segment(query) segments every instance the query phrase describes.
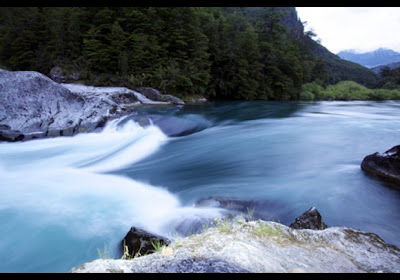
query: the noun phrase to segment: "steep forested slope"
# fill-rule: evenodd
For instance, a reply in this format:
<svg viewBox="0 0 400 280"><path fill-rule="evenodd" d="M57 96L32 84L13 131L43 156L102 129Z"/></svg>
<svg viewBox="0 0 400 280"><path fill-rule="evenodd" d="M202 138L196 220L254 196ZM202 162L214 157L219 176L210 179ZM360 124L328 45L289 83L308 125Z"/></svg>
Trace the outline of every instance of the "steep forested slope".
<svg viewBox="0 0 400 280"><path fill-rule="evenodd" d="M371 87L377 82L377 74L359 65L341 60L312 39L313 34L304 30L295 8L257 7L246 8L156 7L26 7L17 8L0 7L0 67L12 70L34 70L48 75L53 66L61 66L65 73L80 72L80 80L96 85L110 85L131 87L148 86L157 88L163 92L182 97L197 94L211 98L284 100L298 99L302 84L315 81L322 85L332 84L342 80L352 80Z"/></svg>

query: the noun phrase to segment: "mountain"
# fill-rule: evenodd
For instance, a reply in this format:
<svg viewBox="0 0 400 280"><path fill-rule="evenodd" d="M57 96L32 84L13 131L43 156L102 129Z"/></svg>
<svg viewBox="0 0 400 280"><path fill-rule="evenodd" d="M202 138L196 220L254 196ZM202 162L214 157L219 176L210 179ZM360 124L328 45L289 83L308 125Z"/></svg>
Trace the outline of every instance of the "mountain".
<svg viewBox="0 0 400 280"><path fill-rule="evenodd" d="M382 65L375 67L371 68L371 70L378 74L380 74L381 70L385 67L388 67L390 69L400 68L400 62L397 62L393 63Z"/></svg>
<svg viewBox="0 0 400 280"><path fill-rule="evenodd" d="M316 42L309 37L302 39L307 46L308 51L319 63L322 67L319 69L317 68L318 71L325 72L327 84L335 84L341 81L350 80L371 88L375 87L379 81L379 76L373 71L357 63L350 61L342 59L337 55L334 54L322 45Z"/></svg>
<svg viewBox="0 0 400 280"><path fill-rule="evenodd" d="M362 53L358 53L353 50L345 50L338 53L338 56L343 59L351 61L362 65L369 68L373 68L382 65L393 63L400 62L400 53L394 51L386 48L380 48L374 51Z"/></svg>

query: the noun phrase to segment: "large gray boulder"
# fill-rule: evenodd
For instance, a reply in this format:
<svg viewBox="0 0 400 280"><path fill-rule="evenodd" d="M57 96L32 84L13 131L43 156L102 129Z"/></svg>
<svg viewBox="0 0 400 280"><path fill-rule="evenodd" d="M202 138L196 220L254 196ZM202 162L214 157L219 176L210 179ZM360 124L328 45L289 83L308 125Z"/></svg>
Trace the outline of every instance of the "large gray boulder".
<svg viewBox="0 0 400 280"><path fill-rule="evenodd" d="M105 114L105 112L108 108L101 109L99 105L96 109L96 104L88 103L80 96L71 92L65 88L44 75L33 71L19 71L13 72L0 69L0 139L11 141L20 140L38 137L64 135L64 130L68 133L72 134L77 130L89 124L95 126Z"/></svg>
<svg viewBox="0 0 400 280"><path fill-rule="evenodd" d="M69 136L82 132L91 132L103 127L110 118L118 117L134 113L134 108L140 104L153 105L185 104L181 99L168 95L161 95L157 90L149 88L141 88L150 90L159 94L151 99L140 93L124 87L96 87L77 84L60 84L40 73L33 71L8 71L0 69L0 141L18 141L44 137ZM171 134L180 135L181 131L191 129L192 123L189 119L188 124L176 126L171 130L171 126L161 119L159 126L164 128ZM64 81L60 68L55 67L50 74L56 81Z"/></svg>
<svg viewBox="0 0 400 280"><path fill-rule="evenodd" d="M366 173L384 180L393 183L398 187L400 187L400 145L396 145L382 154L377 152L373 154L366 156L363 160L361 164L361 169Z"/></svg>
<svg viewBox="0 0 400 280"><path fill-rule="evenodd" d="M313 230L307 229L297 230L275 222L267 222L262 220L245 222L241 220L240 222L234 222L215 227L210 226L206 231L183 238L175 238L169 246L153 254L135 258L131 260L96 260L84 264L72 269L71 272L79 273L98 272L153 272L158 273L171 272L175 273L186 272L300 272L338 273L377 272L400 272L400 250L396 247L386 243L376 234L364 232L344 227L333 227L322 230Z"/></svg>
<svg viewBox="0 0 400 280"><path fill-rule="evenodd" d="M88 132L93 131L104 126L108 119L132 113L134 107L141 104L169 104L165 102L158 102L150 100L141 94L123 87L94 87L77 84L60 84L40 73L33 71L8 71L0 69L0 141L18 141L36 138L62 136L70 136L82 132Z"/></svg>

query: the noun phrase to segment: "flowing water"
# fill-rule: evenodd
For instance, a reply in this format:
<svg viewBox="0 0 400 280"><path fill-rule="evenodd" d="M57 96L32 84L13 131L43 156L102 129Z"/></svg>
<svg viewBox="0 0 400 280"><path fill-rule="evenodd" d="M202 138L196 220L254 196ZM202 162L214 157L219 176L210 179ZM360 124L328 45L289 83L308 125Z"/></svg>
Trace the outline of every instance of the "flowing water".
<svg viewBox="0 0 400 280"><path fill-rule="evenodd" d="M210 207L194 207L195 201L212 196L219 196L266 201L271 205L268 210L273 220L289 225L296 217L312 206L317 207L328 226L344 226L376 233L389 243L400 246L400 191L387 184L364 174L360 168L361 161L366 155L376 152L383 152L400 143L400 102L223 102L175 107L142 107L137 110L150 114L157 114L172 120L161 129L154 125L141 127L128 117L110 122L101 133L80 134L73 137L62 137L14 143L0 143L0 272L67 272L73 267L98 258L98 248L102 253L106 250L113 259L121 257L119 245L132 225L163 235L175 236L197 222L223 216L221 209ZM164 132L174 126L185 126L185 132L178 137L168 137Z"/></svg>

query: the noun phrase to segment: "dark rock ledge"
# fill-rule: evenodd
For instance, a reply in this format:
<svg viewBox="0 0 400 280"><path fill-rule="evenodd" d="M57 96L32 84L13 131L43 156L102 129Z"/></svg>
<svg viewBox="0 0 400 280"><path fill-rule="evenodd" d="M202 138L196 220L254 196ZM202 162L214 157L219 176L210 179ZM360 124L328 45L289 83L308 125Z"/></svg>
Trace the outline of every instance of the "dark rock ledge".
<svg viewBox="0 0 400 280"><path fill-rule="evenodd" d="M158 243L159 246L168 245L172 242L169 238L155 234L145 230L133 226L121 242L121 253L125 252L124 246L127 246L129 256L139 255L140 256L151 254L155 252L154 244ZM249 205L253 206L261 203L259 201L251 200L245 200L223 197L211 197L209 198L200 200L195 204L199 207L207 205L212 201L217 201L221 204L217 206L227 210L224 215L230 219L234 219L240 213L241 217L248 221L254 219L255 215L258 216L257 210L251 217L245 212L248 208ZM324 223L321 215L315 207L312 207L298 217L295 220L290 226L290 228L297 229L302 229L323 230L329 227ZM240 212L236 211L240 208Z"/></svg>
<svg viewBox="0 0 400 280"><path fill-rule="evenodd" d="M290 228L297 229L303 229L322 230L328 228L328 227L324 222L321 215L315 207L311 207L311 208L295 219L295 220L290 226Z"/></svg>
<svg viewBox="0 0 400 280"><path fill-rule="evenodd" d="M137 256L137 255L141 256L150 254L155 252L156 250L155 246L161 246L170 244L172 242L167 238L135 227L132 227L123 240L121 244L122 246L122 251L123 253L125 249L123 246L127 246L129 256Z"/></svg>
<svg viewBox="0 0 400 280"><path fill-rule="evenodd" d="M366 156L363 160L361 164L361 169L366 173L381 179L385 181L393 183L395 186L400 188L400 145L396 145L382 154L377 152L373 154Z"/></svg>

